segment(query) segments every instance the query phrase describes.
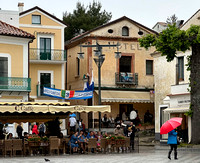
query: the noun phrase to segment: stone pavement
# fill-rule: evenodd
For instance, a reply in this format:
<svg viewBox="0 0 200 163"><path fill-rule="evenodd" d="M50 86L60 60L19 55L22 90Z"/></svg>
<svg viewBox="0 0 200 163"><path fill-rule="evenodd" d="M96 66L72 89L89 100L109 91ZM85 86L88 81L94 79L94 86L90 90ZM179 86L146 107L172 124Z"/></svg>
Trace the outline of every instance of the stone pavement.
<svg viewBox="0 0 200 163"><path fill-rule="evenodd" d="M52 156L43 156L21 157L12 157L14 158L6 157L7 158L0 157L0 163L45 163L44 157L50 159L50 163L106 163L104 162L113 163L131 163L129 162L135 163L139 162L140 163L170 163L174 162L189 163L200 163L200 153L199 151L187 150L179 150L178 155L179 160L173 160L175 159L169 160L167 157L168 149L155 149L155 147L147 147L142 146L141 148L140 146L140 153L130 153L108 154L87 154L83 155L79 154L68 155Z"/></svg>

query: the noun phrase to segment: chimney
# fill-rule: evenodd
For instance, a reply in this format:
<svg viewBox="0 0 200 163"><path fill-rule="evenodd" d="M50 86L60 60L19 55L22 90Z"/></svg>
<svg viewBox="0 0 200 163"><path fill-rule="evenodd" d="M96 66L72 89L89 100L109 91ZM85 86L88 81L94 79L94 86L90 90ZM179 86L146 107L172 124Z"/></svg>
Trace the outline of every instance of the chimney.
<svg viewBox="0 0 200 163"><path fill-rule="evenodd" d="M19 1L18 6L19 13L23 12L24 3L20 3Z"/></svg>

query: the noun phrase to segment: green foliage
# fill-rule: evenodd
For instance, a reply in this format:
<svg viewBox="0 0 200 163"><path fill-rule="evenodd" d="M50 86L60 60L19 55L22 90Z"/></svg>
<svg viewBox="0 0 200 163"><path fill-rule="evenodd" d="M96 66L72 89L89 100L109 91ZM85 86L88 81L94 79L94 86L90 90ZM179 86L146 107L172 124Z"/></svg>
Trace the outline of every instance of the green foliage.
<svg viewBox="0 0 200 163"><path fill-rule="evenodd" d="M184 115L191 117L192 117L193 113L192 105L190 103L190 107L189 111L185 112Z"/></svg>
<svg viewBox="0 0 200 163"><path fill-rule="evenodd" d="M77 4L76 9L72 12L74 13L69 13L65 12L63 15L63 20L68 26L65 30L65 40L69 40L78 34L82 31L85 32L97 27L106 23L111 19L112 15L112 14L105 11L106 10L101 11L102 6L100 2L97 2L99 3L93 1L93 3L90 3L88 7L87 5L86 7L79 2Z"/></svg>
<svg viewBox="0 0 200 163"><path fill-rule="evenodd" d="M176 55L176 51L181 51L186 52L184 51L189 50L190 46L191 46L190 41L188 38L188 36L185 31L181 30L175 26L175 24L173 25L168 25L168 28L162 31L158 36L154 35L149 35L142 37L139 41L141 47L145 47L147 49L148 47L155 46L156 50L161 53L162 56L166 56L168 62L172 61Z"/></svg>

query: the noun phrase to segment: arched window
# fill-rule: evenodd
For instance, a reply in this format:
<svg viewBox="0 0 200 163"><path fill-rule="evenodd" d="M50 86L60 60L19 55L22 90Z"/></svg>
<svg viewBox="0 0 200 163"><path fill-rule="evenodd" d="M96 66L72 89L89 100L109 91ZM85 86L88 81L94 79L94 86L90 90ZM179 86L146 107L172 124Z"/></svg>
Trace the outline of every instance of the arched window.
<svg viewBox="0 0 200 163"><path fill-rule="evenodd" d="M125 26L122 28L122 36L129 36L129 28Z"/></svg>

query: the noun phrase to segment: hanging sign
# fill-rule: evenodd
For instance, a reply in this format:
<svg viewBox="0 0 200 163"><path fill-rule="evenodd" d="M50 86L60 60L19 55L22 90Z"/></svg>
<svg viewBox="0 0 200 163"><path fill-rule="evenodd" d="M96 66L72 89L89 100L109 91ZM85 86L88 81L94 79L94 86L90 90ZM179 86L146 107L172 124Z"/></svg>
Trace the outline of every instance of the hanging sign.
<svg viewBox="0 0 200 163"><path fill-rule="evenodd" d="M93 90L89 90L77 91L63 90L51 88L44 87L43 93L44 95L56 98L65 99L71 100L74 99L88 99L93 97Z"/></svg>

